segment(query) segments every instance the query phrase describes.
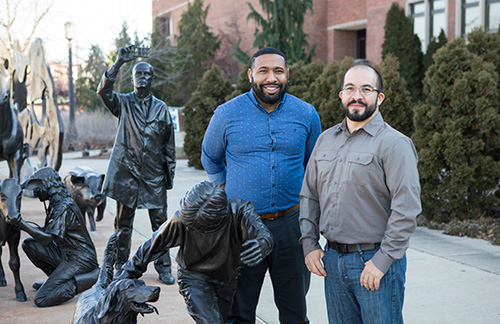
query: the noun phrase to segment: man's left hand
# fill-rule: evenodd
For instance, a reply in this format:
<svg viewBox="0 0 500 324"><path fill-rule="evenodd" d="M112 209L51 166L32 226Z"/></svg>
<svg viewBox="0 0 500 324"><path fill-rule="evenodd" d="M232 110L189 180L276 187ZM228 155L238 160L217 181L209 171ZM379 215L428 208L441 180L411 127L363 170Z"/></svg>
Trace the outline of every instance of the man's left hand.
<svg viewBox="0 0 500 324"><path fill-rule="evenodd" d="M380 286L380 281L384 275L384 273L377 268L373 263L371 259L365 263L365 266L361 274L360 278L360 282L361 286L362 286L369 290L378 290Z"/></svg>

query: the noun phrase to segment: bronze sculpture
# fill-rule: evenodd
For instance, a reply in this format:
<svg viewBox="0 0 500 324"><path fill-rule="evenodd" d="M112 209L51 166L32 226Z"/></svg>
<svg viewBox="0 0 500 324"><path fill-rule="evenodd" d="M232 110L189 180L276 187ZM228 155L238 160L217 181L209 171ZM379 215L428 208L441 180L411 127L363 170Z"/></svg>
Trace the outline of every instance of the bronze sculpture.
<svg viewBox="0 0 500 324"><path fill-rule="evenodd" d="M85 166L81 166L71 170L64 180L65 185L72 194L75 201L85 219L86 214L88 216L90 227L90 231L96 231L96 221L100 222L103 218L106 205L106 197L100 193L104 179L104 174L97 173L94 169ZM94 218L94 214L96 207L98 213L96 218Z"/></svg>
<svg viewBox="0 0 500 324"><path fill-rule="evenodd" d="M15 217L20 213L22 193L21 185L19 184L17 179L9 178L3 181L0 186L0 257L2 252L2 246L8 242L10 255L9 264L14 276L16 300L22 302L27 300L23 285L22 284L20 278L20 259L18 251L18 248L20 240L20 229L16 226L7 223L7 218ZM6 286L5 274L0 259L0 286Z"/></svg>
<svg viewBox="0 0 500 324"><path fill-rule="evenodd" d="M179 246L179 251L177 256L179 291L184 297L189 314L198 323L222 324L226 320L230 310L240 267L244 264L251 266L258 264L271 252L273 245L271 233L263 223L251 203L238 199L228 199L222 187L207 181L198 184L186 193L180 204L180 208L169 221L165 223L143 244L123 267L121 278L138 278L145 272L149 263L160 257L171 247Z"/></svg>
<svg viewBox="0 0 500 324"><path fill-rule="evenodd" d="M100 272L98 280L93 287L81 294L77 302L73 318L73 324L133 324L137 323L137 314L142 315L155 312L158 314L158 310L147 302L156 302L159 298L160 288L155 286L146 286L142 280L134 279L123 279L113 281L113 266L116 256L116 232L108 240L104 254L104 260Z"/></svg>
<svg viewBox="0 0 500 324"><path fill-rule="evenodd" d="M8 162L9 170L9 177L19 179L21 167L23 163L23 131L18 116L17 111L10 101L10 81L11 79L7 71L8 65L7 59L4 64L0 66L0 161L5 160Z"/></svg>
<svg viewBox="0 0 500 324"><path fill-rule="evenodd" d="M24 135L25 151L29 147L38 149L38 167L49 166L59 171L62 161L62 149L64 133L64 126L57 102L55 86L50 70L44 55L44 48L41 39L36 38L30 46L28 53L24 54L17 40L14 44L14 53L12 61L12 90L12 100L15 104ZM42 100L43 112L40 120L32 107L36 100ZM29 163L29 159L24 159L25 163ZM28 168L32 169L31 165L27 164Z"/></svg>
<svg viewBox="0 0 500 324"><path fill-rule="evenodd" d="M172 188L176 162L175 155L174 127L166 104L152 95L150 90L154 80L153 66L145 62L140 62L135 65L132 72L134 88L134 92L126 94L117 93L113 91L114 82L121 66L137 58L137 53L135 45L130 45L119 50L118 56L113 66L105 72L99 85L97 91L104 104L119 120L119 125L103 188L103 194L117 201L117 210L115 220L115 230L117 234L118 252L116 269L119 276L122 264L126 262L129 256L133 223L136 208L148 209L152 230L156 231L167 218L167 203L166 190ZM170 254L166 253L155 262L155 268L159 275L159 279L166 284L171 284L175 282L171 272Z"/></svg>
<svg viewBox="0 0 500 324"><path fill-rule="evenodd" d="M45 225L42 227L24 220L19 213L6 221L17 226L31 236L25 239L22 245L24 251L32 263L43 271L49 278L43 283L36 283L32 286L38 290L34 299L35 306L44 307L57 305L72 298L77 294L89 288L96 282L99 271L95 248L91 238L84 224L83 218L70 193L64 185L57 171L50 167L46 167L38 170L29 177L22 185L23 189L32 190L34 195L44 202L48 200L50 205L46 207L46 214Z"/></svg>

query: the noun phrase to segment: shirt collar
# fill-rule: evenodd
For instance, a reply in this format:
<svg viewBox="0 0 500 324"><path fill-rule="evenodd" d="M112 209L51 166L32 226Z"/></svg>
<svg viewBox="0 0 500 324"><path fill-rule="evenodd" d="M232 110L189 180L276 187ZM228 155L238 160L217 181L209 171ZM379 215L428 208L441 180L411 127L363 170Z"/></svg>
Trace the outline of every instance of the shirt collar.
<svg viewBox="0 0 500 324"><path fill-rule="evenodd" d="M251 89L247 94L247 95L252 102L253 103L260 109L261 109L267 113L267 111L257 100L253 91L253 89ZM288 93L285 93L282 99L277 105L273 112L281 108L285 103L287 99L288 95Z"/></svg>
<svg viewBox="0 0 500 324"><path fill-rule="evenodd" d="M134 95L135 101L140 103L145 102L147 102L152 99L152 95L151 91L145 98L139 98L135 92L134 91Z"/></svg>
<svg viewBox="0 0 500 324"><path fill-rule="evenodd" d="M358 131L362 129L367 133L372 136L375 136L379 129L383 126L384 122L380 112L379 112L374 116L375 117L371 120L358 130ZM344 118L339 127L339 131L343 131L346 132L348 131L347 126L346 118Z"/></svg>

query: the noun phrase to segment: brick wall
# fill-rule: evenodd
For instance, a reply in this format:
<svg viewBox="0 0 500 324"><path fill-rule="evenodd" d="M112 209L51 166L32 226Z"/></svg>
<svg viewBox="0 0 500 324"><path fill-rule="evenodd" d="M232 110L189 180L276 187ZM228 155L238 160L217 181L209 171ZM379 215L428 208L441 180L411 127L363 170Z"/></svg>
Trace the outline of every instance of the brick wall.
<svg viewBox="0 0 500 324"><path fill-rule="evenodd" d="M356 57L356 34L355 29L363 28L363 26L348 27L349 23L366 20L366 57L374 64L381 63L381 52L384 39L384 29L386 14L393 2L398 3L402 8L406 8L406 0L313 0L313 6L314 14L308 13L305 19L304 31L309 35L308 40L309 44L317 43L316 52L317 58L325 62L341 59L347 56ZM247 3L251 3L255 8L260 8L259 0L204 0L204 5L210 5L207 22L213 32L225 40L225 45L221 52L229 52L232 41L238 43L242 49L250 55L256 50L253 46L255 26L253 20L247 21L246 17L250 11ZM182 13L187 7L188 0L153 0L153 17L173 8L170 13L173 24L173 33L176 34L177 26ZM456 0L448 0L448 39L455 38L455 14ZM334 25L338 27L333 30Z"/></svg>

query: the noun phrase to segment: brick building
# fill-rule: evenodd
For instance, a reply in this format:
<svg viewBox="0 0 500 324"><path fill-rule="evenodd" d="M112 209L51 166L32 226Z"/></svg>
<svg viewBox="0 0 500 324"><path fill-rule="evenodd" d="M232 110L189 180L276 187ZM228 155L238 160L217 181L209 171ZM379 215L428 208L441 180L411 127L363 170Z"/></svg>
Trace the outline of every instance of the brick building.
<svg viewBox="0 0 500 324"><path fill-rule="evenodd" d="M474 27L481 26L490 31L498 31L500 23L500 0L313 0L313 14L308 12L305 21L305 31L309 36L308 40L309 44L317 43L316 57L324 62L342 59L347 56L358 58L365 58L375 63L381 62L381 49L384 38L384 29L386 14L393 2L397 2L413 20L415 33L420 37L424 51L432 37L436 37L442 28L449 39L468 33ZM259 0L204 0L204 5L210 5L207 18L207 24L221 39L221 52L227 54L231 49L231 44L235 42L250 55L257 49L252 49L255 26L252 20L247 21L246 17L250 11L248 2L255 8L260 8ZM169 38L176 34L177 26L183 11L187 9L187 4L194 0L152 0L153 18L158 24L162 34ZM219 59L227 61L227 56Z"/></svg>

